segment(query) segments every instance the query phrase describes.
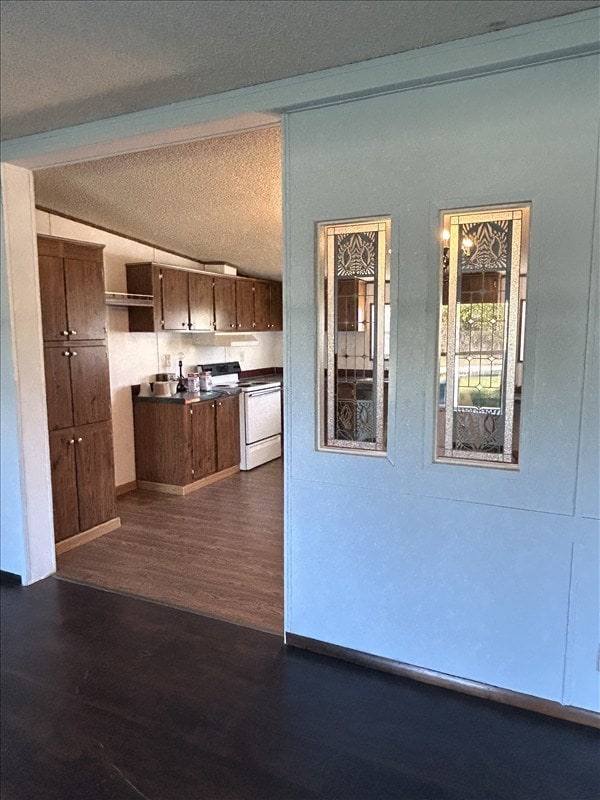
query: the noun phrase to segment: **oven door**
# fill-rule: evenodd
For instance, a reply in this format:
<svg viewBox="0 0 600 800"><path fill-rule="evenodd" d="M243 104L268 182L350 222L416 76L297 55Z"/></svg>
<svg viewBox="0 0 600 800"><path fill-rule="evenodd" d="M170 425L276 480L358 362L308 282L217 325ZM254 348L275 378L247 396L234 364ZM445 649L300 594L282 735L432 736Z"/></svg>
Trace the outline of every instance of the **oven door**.
<svg viewBox="0 0 600 800"><path fill-rule="evenodd" d="M249 445L277 435L281 433L281 388L271 388L246 392L243 396L245 419L245 444Z"/></svg>

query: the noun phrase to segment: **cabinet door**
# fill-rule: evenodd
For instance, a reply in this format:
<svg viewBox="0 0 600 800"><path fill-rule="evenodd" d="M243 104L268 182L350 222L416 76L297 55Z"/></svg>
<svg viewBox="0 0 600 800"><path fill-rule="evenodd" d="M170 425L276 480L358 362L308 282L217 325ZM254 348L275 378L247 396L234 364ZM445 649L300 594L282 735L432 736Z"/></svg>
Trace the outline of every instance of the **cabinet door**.
<svg viewBox="0 0 600 800"><path fill-rule="evenodd" d="M116 513L113 446L112 437L112 425L110 421L74 428L73 433L76 463L77 491L80 530L86 530L115 517Z"/></svg>
<svg viewBox="0 0 600 800"><path fill-rule="evenodd" d="M231 278L220 278L214 278L215 327L217 331L231 331L236 329L236 296L235 279Z"/></svg>
<svg viewBox="0 0 600 800"><path fill-rule="evenodd" d="M275 281L271 282L270 293L270 330L283 331L282 287L282 283Z"/></svg>
<svg viewBox="0 0 600 800"><path fill-rule="evenodd" d="M40 255L38 259L39 271L42 324L43 337L44 341L64 341L68 339L68 331L65 280L63 264L63 259L59 257Z"/></svg>
<svg viewBox="0 0 600 800"><path fill-rule="evenodd" d="M68 348L72 355L64 360L69 361L71 376L71 387L73 410L73 425L82 425L110 419L111 415L111 407L109 369L107 350L104 345L72 345Z"/></svg>
<svg viewBox="0 0 600 800"><path fill-rule="evenodd" d="M216 402L217 460L217 472L240 464L240 433L238 396L223 399Z"/></svg>
<svg viewBox="0 0 600 800"><path fill-rule="evenodd" d="M50 431L67 428L73 425L73 404L70 373L71 347L64 346L45 346L44 353L48 426Z"/></svg>
<svg viewBox="0 0 600 800"><path fill-rule="evenodd" d="M239 331L250 331L254 330L254 285L252 281L248 280L235 280L236 290L236 329Z"/></svg>
<svg viewBox="0 0 600 800"><path fill-rule="evenodd" d="M55 540L60 541L79 533L79 521L76 476L75 453L75 441L72 429L50 432L49 441L53 505Z"/></svg>
<svg viewBox="0 0 600 800"><path fill-rule="evenodd" d="M198 480L216 472L217 468L216 442L215 438L216 434L215 420L216 404L212 402L204 402L194 405L190 409L191 420L193 480Z"/></svg>
<svg viewBox="0 0 600 800"><path fill-rule="evenodd" d="M191 330L213 330L214 324L213 277L207 275L188 273L189 287L189 317Z"/></svg>
<svg viewBox="0 0 600 800"><path fill-rule="evenodd" d="M193 482L191 459L191 431L189 406L174 404L146 402L142 400L134 402L134 424L135 446L136 476L138 480L181 486Z"/></svg>
<svg viewBox="0 0 600 800"><path fill-rule="evenodd" d="M106 336L105 304L104 295L104 279L102 263L65 257L64 263L68 328L70 340L103 340Z"/></svg>
<svg viewBox="0 0 600 800"><path fill-rule="evenodd" d="M254 281L254 293L255 331L266 331L270 329L270 307L271 285L269 281Z"/></svg>
<svg viewBox="0 0 600 800"><path fill-rule="evenodd" d="M182 270L170 269L162 269L161 273L163 317L162 327L166 330L174 330L185 331L189 330L188 280L188 273Z"/></svg>

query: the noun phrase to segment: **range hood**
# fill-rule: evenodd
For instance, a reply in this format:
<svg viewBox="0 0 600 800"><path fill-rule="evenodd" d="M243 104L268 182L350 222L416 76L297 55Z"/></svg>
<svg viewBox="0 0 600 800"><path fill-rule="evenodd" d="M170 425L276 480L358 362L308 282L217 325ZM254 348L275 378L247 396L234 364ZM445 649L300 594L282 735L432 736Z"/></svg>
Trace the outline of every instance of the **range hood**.
<svg viewBox="0 0 600 800"><path fill-rule="evenodd" d="M194 342L200 345L225 347L246 346L257 345L258 341L252 333L244 332L220 332L208 331L206 332L193 332Z"/></svg>

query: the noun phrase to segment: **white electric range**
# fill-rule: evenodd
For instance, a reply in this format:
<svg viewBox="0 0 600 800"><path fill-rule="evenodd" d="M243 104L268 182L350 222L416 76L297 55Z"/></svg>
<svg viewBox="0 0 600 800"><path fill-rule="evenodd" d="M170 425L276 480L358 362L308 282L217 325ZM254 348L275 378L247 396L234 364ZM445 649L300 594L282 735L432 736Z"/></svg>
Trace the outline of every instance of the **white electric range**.
<svg viewBox="0 0 600 800"><path fill-rule="evenodd" d="M212 364L198 365L198 371L211 372L214 390L241 390L240 403L240 469L248 470L281 456L282 449L281 440L281 398L282 386L281 381L271 377L265 378L258 377L239 380L239 374L241 370L239 362L222 362Z"/></svg>

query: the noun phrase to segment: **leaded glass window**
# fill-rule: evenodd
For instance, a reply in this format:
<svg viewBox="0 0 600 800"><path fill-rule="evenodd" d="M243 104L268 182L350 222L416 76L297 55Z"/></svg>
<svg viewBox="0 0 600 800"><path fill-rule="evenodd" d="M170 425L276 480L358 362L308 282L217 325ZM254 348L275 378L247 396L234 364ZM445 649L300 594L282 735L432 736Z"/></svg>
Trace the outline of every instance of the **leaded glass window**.
<svg viewBox="0 0 600 800"><path fill-rule="evenodd" d="M335 223L320 223L318 227L320 296L324 299L320 310L320 361L319 365L320 415L320 446L361 451L385 451L387 436L387 371L390 327L389 260L390 219L378 219Z"/></svg>
<svg viewBox="0 0 600 800"><path fill-rule="evenodd" d="M440 315L439 382L436 459L484 462L496 462L500 465L517 465L519 460L520 416L524 342L524 319L526 295L529 206L446 213L443 218L442 293Z"/></svg>

